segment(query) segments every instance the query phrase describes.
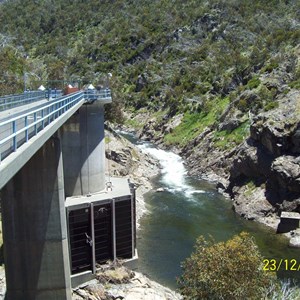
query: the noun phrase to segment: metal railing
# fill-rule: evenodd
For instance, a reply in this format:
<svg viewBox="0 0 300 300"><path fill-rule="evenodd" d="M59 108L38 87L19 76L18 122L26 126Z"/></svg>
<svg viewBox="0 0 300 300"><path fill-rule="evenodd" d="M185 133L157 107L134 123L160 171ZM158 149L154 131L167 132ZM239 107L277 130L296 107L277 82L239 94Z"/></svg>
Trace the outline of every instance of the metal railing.
<svg viewBox="0 0 300 300"><path fill-rule="evenodd" d="M86 103L98 100L104 100L111 99L111 89L93 90L86 89L88 90L81 91L52 100L40 106L39 108L30 110L30 111L0 122L0 162L10 154L15 151L39 132L63 114L69 109L83 99ZM0 98L0 101L5 99L6 101L2 103L2 107L6 107L6 109L22 105L31 102L46 98L45 91L36 91L32 92L28 92L20 95L13 95ZM1 109L1 101L0 103L0 111Z"/></svg>
<svg viewBox="0 0 300 300"><path fill-rule="evenodd" d="M45 98L49 99L49 100L58 98L63 96L63 92L62 90L54 89L49 89L45 90Z"/></svg>
<svg viewBox="0 0 300 300"><path fill-rule="evenodd" d="M0 97L0 111L1 111L19 106L30 103L31 102L38 101L44 99L45 99L45 91L31 91L27 92L22 93L24 94L9 95Z"/></svg>
<svg viewBox="0 0 300 300"><path fill-rule="evenodd" d="M111 98L111 90L107 88L99 90L93 89L86 89L84 92L84 96L86 101L94 101L103 99L107 99Z"/></svg>
<svg viewBox="0 0 300 300"><path fill-rule="evenodd" d="M43 129L66 112L77 103L84 99L84 92L77 92L52 101L39 108L4 121L0 123L0 162L10 154L16 150Z"/></svg>
<svg viewBox="0 0 300 300"><path fill-rule="evenodd" d="M48 90L43 91L29 91L22 94L10 95L0 97L0 111L2 111L30 103L41 100L46 99L50 100L59 98L63 96L63 91L54 89L55 90ZM111 90L107 88L99 90L86 89L84 92L86 101L92 101L111 98Z"/></svg>

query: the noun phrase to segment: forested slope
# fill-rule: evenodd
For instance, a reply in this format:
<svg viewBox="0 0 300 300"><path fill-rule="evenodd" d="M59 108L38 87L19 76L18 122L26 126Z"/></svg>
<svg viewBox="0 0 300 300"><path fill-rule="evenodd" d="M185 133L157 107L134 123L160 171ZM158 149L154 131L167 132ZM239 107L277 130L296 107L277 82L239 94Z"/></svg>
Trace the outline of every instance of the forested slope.
<svg viewBox="0 0 300 300"><path fill-rule="evenodd" d="M132 113L130 120L126 120L126 124L138 128L143 137L150 139L166 147L176 147L192 167L191 173L216 179L220 186L234 198L236 207L240 214L252 219L258 214L260 218L284 210L300 211L300 189L298 181L299 130L300 46L300 1L256 0L251 1L237 0L184 1L174 0L117 1L8 0L0 4L0 93L5 94L22 91L25 72L28 87L35 88L41 81L54 80L80 80L84 83L91 82L97 85L110 73L114 100L113 107L108 110L108 117L114 121L124 121L122 114L124 109ZM258 197L255 191L261 191L262 197ZM241 205L241 194L245 200ZM260 200L253 204L253 198Z"/></svg>

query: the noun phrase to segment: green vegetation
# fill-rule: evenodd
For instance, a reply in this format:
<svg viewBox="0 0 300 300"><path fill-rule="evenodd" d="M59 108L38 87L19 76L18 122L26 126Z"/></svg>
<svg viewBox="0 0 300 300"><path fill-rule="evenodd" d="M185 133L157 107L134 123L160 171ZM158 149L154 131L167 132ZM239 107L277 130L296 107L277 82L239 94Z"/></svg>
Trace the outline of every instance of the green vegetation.
<svg viewBox="0 0 300 300"><path fill-rule="evenodd" d="M243 299L265 299L272 288L273 292L278 291L278 285L275 280L276 278L274 274L263 270L263 257L261 256L253 238L246 233L242 233L225 242L216 243L212 237L208 241L202 236L198 238L195 246L195 250L190 257L185 260L182 266L183 270L183 274L178 280L180 292L184 295L185 299L222 299L226 300Z"/></svg>
<svg viewBox="0 0 300 300"><path fill-rule="evenodd" d="M185 113L182 121L180 125L175 128L171 133L165 135L164 140L167 145L175 145L184 146L207 128L207 127L212 125L218 121L218 119L224 111L227 106L229 102L228 98L222 99L216 98L210 102L206 103L205 107L203 111L197 112L192 113L188 111Z"/></svg>
<svg viewBox="0 0 300 300"><path fill-rule="evenodd" d="M212 125L215 119L212 113L207 114L203 113L195 113L191 114L189 112L185 114L183 119L180 125L175 128L171 133L165 135L164 140L167 145L177 145L184 146L203 131L206 126Z"/></svg>
<svg viewBox="0 0 300 300"><path fill-rule="evenodd" d="M247 196L250 196L254 191L256 189L256 185L254 181L253 180L249 180L251 181L248 181L246 185L247 189L245 192L246 197Z"/></svg>
<svg viewBox="0 0 300 300"><path fill-rule="evenodd" d="M217 148L224 149L230 149L244 141L244 139L248 136L249 132L249 120L248 120L239 125L238 127L231 131L225 130L220 131L216 131L214 134L214 144Z"/></svg>
<svg viewBox="0 0 300 300"><path fill-rule="evenodd" d="M261 82L258 76L253 77L251 80L250 79L246 86L247 88L252 89L257 88L260 84Z"/></svg>
<svg viewBox="0 0 300 300"><path fill-rule="evenodd" d="M217 300L221 299L228 300L250 299L255 300L266 299L264 300L285 299L299 299L300 295L300 289L296 286L292 286L290 282L284 282L277 280L275 273L263 270L263 259L253 238L247 233L243 232L224 242L216 242L212 237L207 240L201 235L197 240L194 252L182 263L183 272L182 276L178 279L179 289L185 299L202 299ZM252 182L248 183L251 190L256 185Z"/></svg>
<svg viewBox="0 0 300 300"><path fill-rule="evenodd" d="M186 106L181 102L193 95L212 95L225 96L242 85L248 84L251 89L259 83L258 74L277 69L287 57L293 58L292 50L299 42L300 32L295 23L299 9L299 1L276 1L256 0L249 2L215 0L209 1L146 1L140 2L129 0L123 1L67 0L47 1L13 0L2 3L0 7L0 28L3 37L7 39L13 50L13 57L9 58L10 67L1 62L1 69L5 72L9 67L15 75L22 74L24 69L38 76L41 80L80 79L84 82L98 83L108 72L112 73L115 90L122 91L122 95L115 96L115 101L121 98L125 100L124 104L136 107L150 106L153 110L163 106L177 110ZM141 85L137 86L139 75L145 80ZM37 78L29 78L29 84L33 85Z"/></svg>
<svg viewBox="0 0 300 300"><path fill-rule="evenodd" d="M264 110L266 111L271 110L278 107L279 105L279 103L275 101L270 101L272 102L269 102L265 105Z"/></svg>
<svg viewBox="0 0 300 300"><path fill-rule="evenodd" d="M109 136L105 136L105 144L107 144L111 142L111 138Z"/></svg>
<svg viewBox="0 0 300 300"><path fill-rule="evenodd" d="M300 89L300 79L293 81L289 83L289 87L297 89Z"/></svg>
<svg viewBox="0 0 300 300"><path fill-rule="evenodd" d="M213 127L215 145L222 149L235 145L241 142L245 135L247 125L243 123L240 127L231 132L220 132L216 130L218 122L228 106L233 110L238 109L245 116L250 111L255 114L263 110L270 110L277 107L280 92L277 87L265 83L264 78L274 73L287 72L289 76L282 76L282 80L292 88L299 88L299 65L296 48L300 39L300 29L296 26L300 7L299 1L255 0L250 2L234 0L188 1L147 0L142 2L135 0L114 1L50 0L13 0L0 3L0 95L21 92L24 87L24 79L28 88L33 89L42 83L54 86L53 80L79 81L83 84L91 82L95 85L105 85L108 80L107 74L111 73L110 83L113 93L113 103L106 106L106 118L113 122L124 123L139 129L144 123L125 119L122 112L127 109L132 112L145 111L157 118L157 122L162 121L164 116L170 118L177 114L184 113L183 122L170 133L165 136L165 143L183 146L203 132L207 126Z"/></svg>

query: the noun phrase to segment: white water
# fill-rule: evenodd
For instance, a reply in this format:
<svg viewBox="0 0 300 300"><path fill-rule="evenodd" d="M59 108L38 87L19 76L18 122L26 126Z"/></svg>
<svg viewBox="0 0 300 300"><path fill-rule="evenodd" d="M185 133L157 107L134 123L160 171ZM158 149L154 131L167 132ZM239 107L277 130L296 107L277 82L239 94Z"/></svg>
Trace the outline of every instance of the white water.
<svg viewBox="0 0 300 300"><path fill-rule="evenodd" d="M167 151L155 148L152 145L145 143L137 146L144 152L148 154L155 158L159 161L162 168L161 172L162 174L162 178L161 182L164 189L168 191L173 193L180 192L184 192L186 197L190 198L193 194L206 193L202 190L196 190L186 182L187 171L184 166L182 158L178 155L172 152Z"/></svg>

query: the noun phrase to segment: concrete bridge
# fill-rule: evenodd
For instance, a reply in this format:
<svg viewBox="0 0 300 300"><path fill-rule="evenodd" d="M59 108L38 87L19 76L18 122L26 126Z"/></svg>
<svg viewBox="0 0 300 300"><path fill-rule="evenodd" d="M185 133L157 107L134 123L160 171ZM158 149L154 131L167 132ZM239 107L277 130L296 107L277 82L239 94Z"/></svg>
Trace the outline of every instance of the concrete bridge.
<svg viewBox="0 0 300 300"><path fill-rule="evenodd" d="M0 99L0 180L5 269L7 287L6 298L15 300L22 299L71 299L71 287L95 275L97 264L118 258L134 260L136 255L135 232L135 198L133 186L125 179L115 178L108 181L105 174L104 105L112 101L109 89L98 92L82 91L49 100L40 92L30 95L19 95L17 107L13 107L16 102L16 95L11 99Z"/></svg>

